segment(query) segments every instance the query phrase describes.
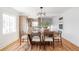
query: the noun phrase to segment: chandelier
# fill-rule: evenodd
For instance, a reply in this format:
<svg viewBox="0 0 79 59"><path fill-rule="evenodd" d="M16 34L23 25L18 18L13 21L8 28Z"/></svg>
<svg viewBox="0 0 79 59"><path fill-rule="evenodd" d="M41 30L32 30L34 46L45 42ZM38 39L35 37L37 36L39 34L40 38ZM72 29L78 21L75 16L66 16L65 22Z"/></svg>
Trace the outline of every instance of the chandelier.
<svg viewBox="0 0 79 59"><path fill-rule="evenodd" d="M42 24L43 18L44 16L45 18L46 14L43 7L40 7L40 12L38 12L38 18L40 18Z"/></svg>
<svg viewBox="0 0 79 59"><path fill-rule="evenodd" d="M41 17L46 15L45 11L44 11L43 7L40 7L40 12L38 12L38 15L41 16Z"/></svg>

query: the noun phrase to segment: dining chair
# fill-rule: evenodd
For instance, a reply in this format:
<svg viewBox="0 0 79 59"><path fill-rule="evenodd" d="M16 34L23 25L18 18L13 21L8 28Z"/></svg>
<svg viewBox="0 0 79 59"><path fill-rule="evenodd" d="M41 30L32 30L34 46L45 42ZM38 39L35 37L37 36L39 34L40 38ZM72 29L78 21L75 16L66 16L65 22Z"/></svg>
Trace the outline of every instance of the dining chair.
<svg viewBox="0 0 79 59"><path fill-rule="evenodd" d="M47 45L46 42L48 42L52 47L53 39L53 32L51 32L47 31L49 32L44 32L44 41L43 39L44 45L44 50L46 46Z"/></svg>
<svg viewBox="0 0 79 59"><path fill-rule="evenodd" d="M54 42L53 40L55 46L55 42L58 42L59 45L60 43L62 47L62 38L61 34L62 36L62 31L57 31L59 32L53 32L53 34Z"/></svg>
<svg viewBox="0 0 79 59"><path fill-rule="evenodd" d="M39 32L37 33L32 33L28 35L31 47L32 50L34 44L38 45L38 47L39 45L41 49L41 33Z"/></svg>
<svg viewBox="0 0 79 59"><path fill-rule="evenodd" d="M28 41L30 44L32 50L32 40L31 36L32 38L31 34L28 34L28 37L29 41Z"/></svg>
<svg viewBox="0 0 79 59"><path fill-rule="evenodd" d="M21 39L24 41L22 42L27 41L28 38L27 33L26 35L22 35L21 38Z"/></svg>

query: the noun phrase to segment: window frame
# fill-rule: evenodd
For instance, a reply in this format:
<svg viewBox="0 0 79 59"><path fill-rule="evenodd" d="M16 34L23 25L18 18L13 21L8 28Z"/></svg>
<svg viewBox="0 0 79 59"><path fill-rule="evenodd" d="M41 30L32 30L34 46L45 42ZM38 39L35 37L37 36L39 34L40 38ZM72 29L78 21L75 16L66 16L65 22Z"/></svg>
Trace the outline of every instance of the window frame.
<svg viewBox="0 0 79 59"><path fill-rule="evenodd" d="M3 22L3 34L8 34L16 32L16 16L7 14L5 13L2 14Z"/></svg>

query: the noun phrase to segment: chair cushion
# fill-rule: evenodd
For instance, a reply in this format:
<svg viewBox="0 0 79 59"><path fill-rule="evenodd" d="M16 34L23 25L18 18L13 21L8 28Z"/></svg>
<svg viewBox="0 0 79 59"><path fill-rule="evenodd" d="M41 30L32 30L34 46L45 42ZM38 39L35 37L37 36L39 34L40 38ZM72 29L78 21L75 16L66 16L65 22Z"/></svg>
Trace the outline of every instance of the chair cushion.
<svg viewBox="0 0 79 59"><path fill-rule="evenodd" d="M59 38L61 37L58 36L54 37L54 39L61 39Z"/></svg>
<svg viewBox="0 0 79 59"><path fill-rule="evenodd" d="M32 39L32 41L38 41L36 42L40 41L40 40L39 36L33 36Z"/></svg>
<svg viewBox="0 0 79 59"><path fill-rule="evenodd" d="M28 36L27 35L23 35L21 38L21 39L25 39L26 40Z"/></svg>
<svg viewBox="0 0 79 59"><path fill-rule="evenodd" d="M51 37L45 37L45 41L53 41L53 38Z"/></svg>

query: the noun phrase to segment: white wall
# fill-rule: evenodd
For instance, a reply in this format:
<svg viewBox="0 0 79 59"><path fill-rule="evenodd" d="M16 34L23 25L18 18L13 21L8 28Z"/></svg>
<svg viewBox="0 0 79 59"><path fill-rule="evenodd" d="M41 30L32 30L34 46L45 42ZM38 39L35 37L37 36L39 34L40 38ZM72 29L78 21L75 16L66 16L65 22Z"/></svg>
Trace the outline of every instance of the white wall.
<svg viewBox="0 0 79 59"><path fill-rule="evenodd" d="M52 20L53 20L52 24L53 22L53 28L56 32L59 28L59 16L54 16Z"/></svg>
<svg viewBox="0 0 79 59"><path fill-rule="evenodd" d="M17 11L9 7L3 7L5 8L0 7L0 49L4 48L5 47L11 43L18 39L19 35L19 33L17 32L19 32L18 28L19 20ZM14 33L4 35L2 32L3 28L3 22L2 15L3 13L7 13L7 14L16 16L17 17L16 21L17 19L17 22L16 25L17 23L16 27L17 31Z"/></svg>
<svg viewBox="0 0 79 59"><path fill-rule="evenodd" d="M63 28L64 26L63 33L63 37L64 37L71 42L79 47L79 8L75 7L73 8L72 8L68 10L62 14L63 18L63 24L64 22Z"/></svg>

